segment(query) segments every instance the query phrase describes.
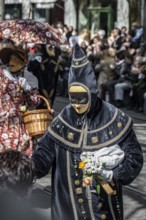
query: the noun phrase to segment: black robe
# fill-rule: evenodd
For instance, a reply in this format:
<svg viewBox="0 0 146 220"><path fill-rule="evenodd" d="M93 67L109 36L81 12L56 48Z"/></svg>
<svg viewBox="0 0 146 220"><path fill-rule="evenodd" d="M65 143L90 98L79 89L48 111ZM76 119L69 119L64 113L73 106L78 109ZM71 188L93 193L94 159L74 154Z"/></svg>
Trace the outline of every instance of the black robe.
<svg viewBox="0 0 146 220"><path fill-rule="evenodd" d="M37 77L39 86L39 91L40 95L44 96L49 102L52 108L53 105L56 93L58 78L59 75L61 71L57 68L55 72L55 69L58 64L57 65L58 58L57 56L52 57L45 55L47 56L42 57L42 62L40 63L35 59L30 61L28 67L28 71L30 71ZM40 108L44 108L44 104L43 106L41 103ZM62 68L61 66L58 67Z"/></svg>
<svg viewBox="0 0 146 220"><path fill-rule="evenodd" d="M142 167L143 161L142 151L132 128L132 120L127 115L110 104L100 101L100 108L95 108L83 118L75 112L71 105L68 105L53 121L45 134L39 142L37 150L33 154L32 158L35 164L37 177L40 178L46 175L52 166L52 220L99 220L103 219L112 220L123 220L122 185L130 184L137 176L139 174ZM82 170L77 167L80 160L80 154L84 151L94 151L105 147L109 147L114 145L118 144L125 153L125 157L121 164L113 169L113 181L109 183L114 190L114 194L110 196L101 188L100 195L96 191L97 182L94 180L92 187L83 187L82 184L83 175Z"/></svg>

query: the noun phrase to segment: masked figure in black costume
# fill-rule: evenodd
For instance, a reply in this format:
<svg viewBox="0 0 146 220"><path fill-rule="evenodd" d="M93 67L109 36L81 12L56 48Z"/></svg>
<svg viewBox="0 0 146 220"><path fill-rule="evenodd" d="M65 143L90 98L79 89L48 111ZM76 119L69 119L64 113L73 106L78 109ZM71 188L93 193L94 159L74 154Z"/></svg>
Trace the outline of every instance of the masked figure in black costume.
<svg viewBox="0 0 146 220"><path fill-rule="evenodd" d="M72 62L69 75L69 90L70 104L54 119L46 133L39 142L36 152L33 154L32 159L34 161L37 177L40 178L46 175L52 166L52 220L61 220L98 220L104 219L111 220L123 220L122 189L122 185L130 184L139 174L143 164L143 160L142 151L132 128L132 120L124 113L113 106L101 100L97 97L98 91L96 84L95 76L90 63L80 47L77 44L74 49ZM105 190L102 181L100 182L102 186L99 193L96 192L97 180L94 179L91 185L84 186L82 183L83 175L83 171L78 166L81 160L81 154L86 154L102 152L106 149L106 153L111 148L121 153L112 161L115 165L107 169L101 171L101 175L108 184L108 187L111 187L114 193L109 193L109 189Z"/></svg>
<svg viewBox="0 0 146 220"><path fill-rule="evenodd" d="M37 77L39 84L39 93L45 97L49 102L51 107L53 106L54 101L56 93L58 78L59 74L63 71L63 69L59 62L58 55L59 57L59 49L57 48L55 48L49 45L44 46L44 45L41 46L42 50L42 54L38 55L36 55L36 57L30 61L28 67L28 71L30 71ZM40 108L45 108L43 107L41 102Z"/></svg>

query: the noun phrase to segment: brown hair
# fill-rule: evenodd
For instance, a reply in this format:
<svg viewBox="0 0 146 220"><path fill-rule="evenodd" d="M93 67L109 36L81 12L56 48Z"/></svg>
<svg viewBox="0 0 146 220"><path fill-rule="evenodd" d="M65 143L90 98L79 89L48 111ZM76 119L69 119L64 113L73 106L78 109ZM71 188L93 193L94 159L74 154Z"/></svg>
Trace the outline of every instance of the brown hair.
<svg viewBox="0 0 146 220"><path fill-rule="evenodd" d="M1 191L14 193L14 194L18 195L22 195L24 196L30 186L32 185L34 177L35 177L34 167L33 163L30 158L23 153L15 150L11 150L11 149L4 152L0 153L0 187Z"/></svg>

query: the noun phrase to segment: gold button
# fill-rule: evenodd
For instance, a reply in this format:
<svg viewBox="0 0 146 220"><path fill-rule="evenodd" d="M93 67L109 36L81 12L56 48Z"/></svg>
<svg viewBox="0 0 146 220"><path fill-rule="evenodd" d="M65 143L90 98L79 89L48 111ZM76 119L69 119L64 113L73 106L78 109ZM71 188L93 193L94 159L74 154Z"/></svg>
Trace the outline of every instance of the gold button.
<svg viewBox="0 0 146 220"><path fill-rule="evenodd" d="M122 127L122 123L120 122L116 125L120 128Z"/></svg>
<svg viewBox="0 0 146 220"><path fill-rule="evenodd" d="M74 191L76 191L76 194L82 194L82 188L78 188Z"/></svg>
<svg viewBox="0 0 146 220"><path fill-rule="evenodd" d="M100 203L98 204L98 208L101 208L103 205L104 204Z"/></svg>
<svg viewBox="0 0 146 220"><path fill-rule="evenodd" d="M118 194L117 193L116 190L113 191L114 195Z"/></svg>
<svg viewBox="0 0 146 220"><path fill-rule="evenodd" d="M109 131L109 133L111 136L113 132L111 131Z"/></svg>
<svg viewBox="0 0 146 220"><path fill-rule="evenodd" d="M116 205L116 206L119 210L120 206L120 205Z"/></svg>
<svg viewBox="0 0 146 220"><path fill-rule="evenodd" d="M71 132L69 132L67 136L67 137L69 140L73 140L74 136L75 135Z"/></svg>
<svg viewBox="0 0 146 220"><path fill-rule="evenodd" d="M91 140L93 144L100 142L99 141L98 137L96 136L94 137L92 137Z"/></svg>
<svg viewBox="0 0 146 220"><path fill-rule="evenodd" d="M104 214L102 214L101 217L102 219L106 219L108 217Z"/></svg>
<svg viewBox="0 0 146 220"><path fill-rule="evenodd" d="M79 203L83 203L84 200L81 198L79 198L78 201Z"/></svg>
<svg viewBox="0 0 146 220"><path fill-rule="evenodd" d="M75 185L79 185L80 183L80 181L79 180L75 180Z"/></svg>
<svg viewBox="0 0 146 220"><path fill-rule="evenodd" d="M84 214L87 212L83 211L80 213Z"/></svg>

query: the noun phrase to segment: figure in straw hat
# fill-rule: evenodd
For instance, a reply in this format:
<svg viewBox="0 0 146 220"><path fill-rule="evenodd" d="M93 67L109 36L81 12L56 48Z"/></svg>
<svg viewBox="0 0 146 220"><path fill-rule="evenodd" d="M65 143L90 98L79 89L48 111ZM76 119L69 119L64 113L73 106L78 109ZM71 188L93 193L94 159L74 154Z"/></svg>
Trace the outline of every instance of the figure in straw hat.
<svg viewBox="0 0 146 220"><path fill-rule="evenodd" d="M21 49L11 48L4 47L0 52L0 58L3 64L6 65L6 68L0 68L0 85L1 83L0 91L0 153L8 149L16 149L24 152L31 157L33 147L31 138L25 128L23 121L22 114L26 109L26 105L36 105L40 103L36 95L37 91L34 91L23 76L23 71L27 63L25 51Z"/></svg>

